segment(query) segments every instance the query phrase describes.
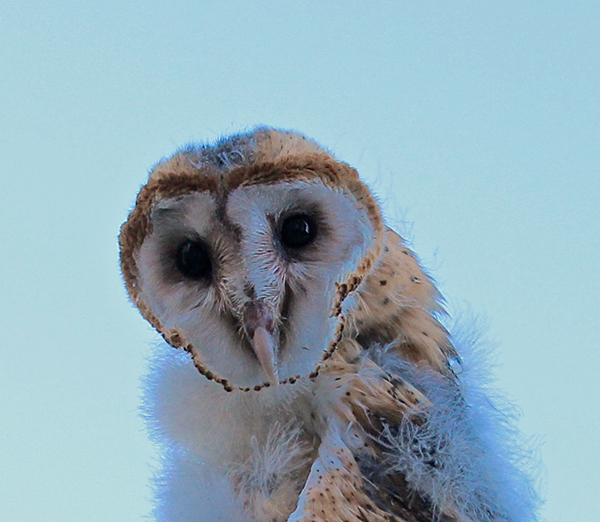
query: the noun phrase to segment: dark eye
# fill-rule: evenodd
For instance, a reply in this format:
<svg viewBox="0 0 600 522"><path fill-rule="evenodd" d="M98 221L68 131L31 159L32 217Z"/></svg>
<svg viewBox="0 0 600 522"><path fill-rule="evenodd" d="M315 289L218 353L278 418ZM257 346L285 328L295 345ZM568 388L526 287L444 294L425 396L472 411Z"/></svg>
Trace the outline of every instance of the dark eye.
<svg viewBox="0 0 600 522"><path fill-rule="evenodd" d="M313 242L317 233L317 227L315 221L311 216L304 214L297 214L286 218L281 225L280 236L281 243L287 248L294 249L298 249L304 247Z"/></svg>
<svg viewBox="0 0 600 522"><path fill-rule="evenodd" d="M209 277L212 271L211 259L207 245L201 241L188 239L182 242L177 251L176 258L176 264L179 271L185 276L191 279L197 280Z"/></svg>

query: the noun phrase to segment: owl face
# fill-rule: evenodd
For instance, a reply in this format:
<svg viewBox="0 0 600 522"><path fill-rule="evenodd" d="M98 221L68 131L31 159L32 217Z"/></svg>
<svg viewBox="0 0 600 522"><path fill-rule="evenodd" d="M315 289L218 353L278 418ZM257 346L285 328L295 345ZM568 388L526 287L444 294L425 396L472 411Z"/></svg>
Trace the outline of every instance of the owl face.
<svg viewBox="0 0 600 522"><path fill-rule="evenodd" d="M362 208L346 193L316 181L299 180L241 186L225 194L211 191L195 192L158 201L150 213L151 233L145 238L136 257L142 295L153 314L165 330L177 329L195 349L206 367L236 386L251 387L268 381L272 384L296 376L309 374L321 359L334 335L338 320L333 313L338 284L345 282L372 245L374 234L372 223Z"/></svg>

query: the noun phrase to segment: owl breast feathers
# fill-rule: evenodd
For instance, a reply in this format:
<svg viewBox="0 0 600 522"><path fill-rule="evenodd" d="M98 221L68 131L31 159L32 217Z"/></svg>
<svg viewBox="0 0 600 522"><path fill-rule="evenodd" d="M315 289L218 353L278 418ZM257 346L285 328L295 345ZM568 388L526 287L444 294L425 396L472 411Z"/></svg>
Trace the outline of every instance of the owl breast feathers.
<svg viewBox="0 0 600 522"><path fill-rule="evenodd" d="M535 520L535 497L528 477L521 469L514 433L506 427L506 417L471 377L467 344L456 354L457 334L451 336L440 322L444 315L436 288L402 238L384 225L378 204L353 168L339 161L313 141L297 133L262 128L220 140L214 145L188 146L155 166L120 234L122 271L131 300L167 342L156 348L147 380L144 410L152 436L161 448L162 466L155 483L155 519L161 521L327 522L506 521Z"/></svg>

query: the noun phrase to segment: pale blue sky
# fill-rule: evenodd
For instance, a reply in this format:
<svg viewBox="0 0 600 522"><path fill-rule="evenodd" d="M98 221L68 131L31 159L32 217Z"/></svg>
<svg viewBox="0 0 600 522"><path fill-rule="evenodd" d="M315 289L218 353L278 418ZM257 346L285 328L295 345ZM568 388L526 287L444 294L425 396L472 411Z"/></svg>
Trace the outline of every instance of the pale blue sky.
<svg viewBox="0 0 600 522"><path fill-rule="evenodd" d="M600 4L580 1L385 1L121 2L106 1L0 2L0 318L3 335L0 365L0 520L10 522L138 521L150 511L148 481L155 458L138 414L140 377L155 334L127 301L118 266L117 232L152 164L189 140L207 140L260 123L301 130L353 165L377 193L392 223L409 234L417 253L436 278L453 311L470 309L489 325L486 338L496 345L498 386L522 409L521 427L527 436L540 438L544 466L545 521L596 522L600 506L600 383L600 304Z"/></svg>

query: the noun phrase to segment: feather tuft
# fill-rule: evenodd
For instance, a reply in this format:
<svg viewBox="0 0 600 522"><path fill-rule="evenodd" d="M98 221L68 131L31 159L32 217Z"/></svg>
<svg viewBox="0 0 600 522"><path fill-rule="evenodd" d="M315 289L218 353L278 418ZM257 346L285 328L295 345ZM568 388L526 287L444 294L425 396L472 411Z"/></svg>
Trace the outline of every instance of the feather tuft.
<svg viewBox="0 0 600 522"><path fill-rule="evenodd" d="M456 511L462 519L484 522L517 522L534 521L539 503L531 475L537 465L530 442L524 441L515 427L518 414L514 406L499 395L489 384L491 375L486 351L468 329L466 335L453 337L454 344L458 347L461 362L457 369L458 378L442 375L425 366L412 364L392 356L383 356L383 368L411 383L431 401L431 406L424 411L420 405L404 416L399 426L386 426L378 441L384 446L388 473L402 473L410 486L431 500L438 515L446 507Z"/></svg>

